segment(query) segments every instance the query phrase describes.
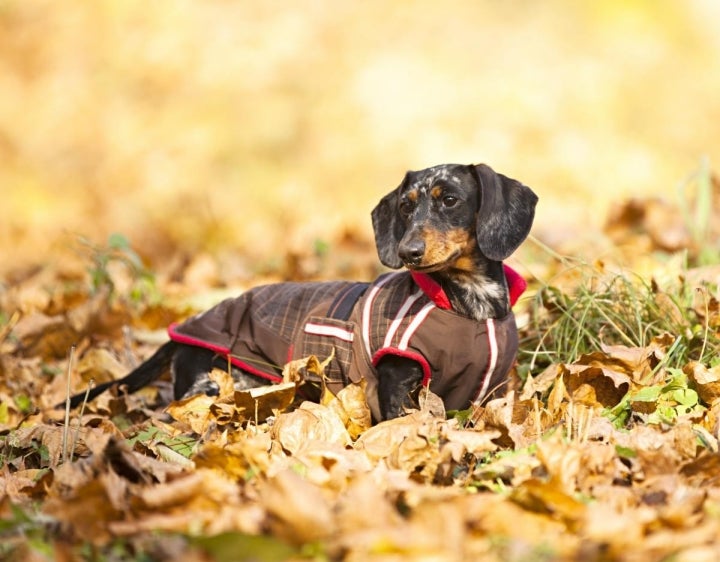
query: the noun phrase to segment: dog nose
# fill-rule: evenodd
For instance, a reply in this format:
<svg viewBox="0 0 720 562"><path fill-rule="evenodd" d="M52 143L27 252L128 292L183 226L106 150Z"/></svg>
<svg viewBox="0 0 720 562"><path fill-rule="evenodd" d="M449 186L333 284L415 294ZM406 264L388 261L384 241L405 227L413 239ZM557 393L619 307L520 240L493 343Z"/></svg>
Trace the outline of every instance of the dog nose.
<svg viewBox="0 0 720 562"><path fill-rule="evenodd" d="M423 240L420 239L416 240L412 240L401 244L398 250L398 254L402 261L407 265L419 265L421 262L425 252L425 244Z"/></svg>

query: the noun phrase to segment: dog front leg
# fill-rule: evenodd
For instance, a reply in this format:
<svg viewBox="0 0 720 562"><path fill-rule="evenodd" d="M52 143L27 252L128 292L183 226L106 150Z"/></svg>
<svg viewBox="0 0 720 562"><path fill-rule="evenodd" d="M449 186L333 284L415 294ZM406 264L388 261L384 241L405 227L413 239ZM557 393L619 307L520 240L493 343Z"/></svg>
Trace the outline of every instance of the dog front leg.
<svg viewBox="0 0 720 562"><path fill-rule="evenodd" d="M417 400L417 391L422 383L423 372L420 364L412 359L393 355L387 355L380 360L376 368L378 377L378 397L382 420L392 419L404 415L406 409L415 407Z"/></svg>

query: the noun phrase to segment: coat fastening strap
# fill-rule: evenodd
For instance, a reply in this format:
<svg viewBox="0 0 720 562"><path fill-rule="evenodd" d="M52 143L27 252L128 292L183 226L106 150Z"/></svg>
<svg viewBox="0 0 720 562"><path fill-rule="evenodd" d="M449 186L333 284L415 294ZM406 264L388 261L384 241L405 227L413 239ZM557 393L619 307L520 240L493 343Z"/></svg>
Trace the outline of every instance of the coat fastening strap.
<svg viewBox="0 0 720 562"><path fill-rule="evenodd" d="M344 321L349 319L354 306L358 300L367 290L369 283L355 283L339 293L335 298L328 310L327 317Z"/></svg>

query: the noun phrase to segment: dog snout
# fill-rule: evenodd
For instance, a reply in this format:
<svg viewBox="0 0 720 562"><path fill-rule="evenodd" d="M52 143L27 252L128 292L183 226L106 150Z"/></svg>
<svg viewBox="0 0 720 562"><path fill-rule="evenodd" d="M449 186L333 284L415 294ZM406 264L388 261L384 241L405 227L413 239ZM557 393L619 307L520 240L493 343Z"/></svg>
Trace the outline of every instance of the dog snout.
<svg viewBox="0 0 720 562"><path fill-rule="evenodd" d="M424 256L426 248L425 243L422 239L417 238L401 242L398 249L398 254L401 260L408 266L415 266L420 265Z"/></svg>

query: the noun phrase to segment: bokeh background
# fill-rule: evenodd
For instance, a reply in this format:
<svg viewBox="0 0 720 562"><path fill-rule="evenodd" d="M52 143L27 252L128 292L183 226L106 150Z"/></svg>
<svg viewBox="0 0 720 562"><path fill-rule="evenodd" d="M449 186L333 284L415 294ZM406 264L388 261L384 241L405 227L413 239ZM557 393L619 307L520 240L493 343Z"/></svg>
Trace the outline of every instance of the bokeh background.
<svg viewBox="0 0 720 562"><path fill-rule="evenodd" d="M122 232L152 267L177 254L240 255L262 268L288 249L299 252L343 238L370 240L369 212L382 194L398 184L405 171L445 162L482 162L533 187L541 197L535 235L555 245L601 232L610 202L642 193L676 197L679 185L706 160L712 165L720 161L720 3L715 0L613 0L593 2L516 0L308 2L266 1L0 0L0 274L55 256L78 234L102 241L112 232Z"/></svg>

